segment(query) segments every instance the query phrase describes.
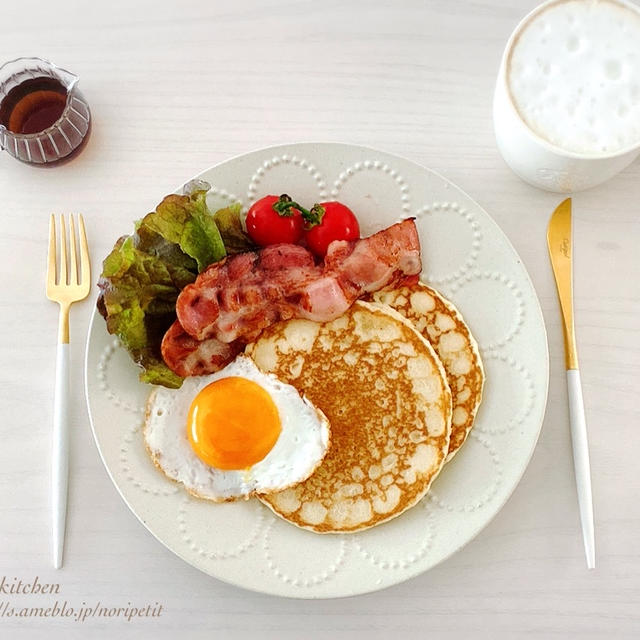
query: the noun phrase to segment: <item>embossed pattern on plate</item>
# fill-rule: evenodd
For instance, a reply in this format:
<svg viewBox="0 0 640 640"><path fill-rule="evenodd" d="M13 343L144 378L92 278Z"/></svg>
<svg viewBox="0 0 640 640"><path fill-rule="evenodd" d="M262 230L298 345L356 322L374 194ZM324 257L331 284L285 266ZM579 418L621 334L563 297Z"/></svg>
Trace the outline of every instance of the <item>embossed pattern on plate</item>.
<svg viewBox="0 0 640 640"><path fill-rule="evenodd" d="M136 381L136 368L106 329L100 316L94 312L87 343L85 382L90 416L97 445L110 476L128 506L157 539L190 564L211 575L241 587L288 597L315 598L344 596L373 591L401 582L433 567L470 541L497 513L519 481L535 446L544 414L548 379L548 360L545 327L535 292L521 261L498 226L473 200L439 175L402 158L366 148L332 143L308 143L269 148L235 158L195 176L213 185L207 199L212 209L240 201L245 208L264 194L287 192L304 203L336 198L356 210L365 236L407 216L415 216L422 244L425 281L443 293L460 309L479 343L487 374L485 397L469 439L436 480L432 491L419 505L389 523L352 535L317 535L286 523L257 501L214 505L195 499L166 478L153 466L142 444L141 430L148 387Z"/></svg>

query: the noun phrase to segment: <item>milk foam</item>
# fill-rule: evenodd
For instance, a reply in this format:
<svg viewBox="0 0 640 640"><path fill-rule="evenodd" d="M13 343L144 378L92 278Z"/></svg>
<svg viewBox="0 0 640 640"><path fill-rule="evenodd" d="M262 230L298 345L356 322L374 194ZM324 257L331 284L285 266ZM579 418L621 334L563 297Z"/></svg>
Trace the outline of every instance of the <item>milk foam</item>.
<svg viewBox="0 0 640 640"><path fill-rule="evenodd" d="M507 69L507 79L514 104L527 125L540 136L555 145L569 151L590 155L609 155L640 143L640 13L612 0L569 0L555 3L536 15L526 24L513 45Z"/></svg>

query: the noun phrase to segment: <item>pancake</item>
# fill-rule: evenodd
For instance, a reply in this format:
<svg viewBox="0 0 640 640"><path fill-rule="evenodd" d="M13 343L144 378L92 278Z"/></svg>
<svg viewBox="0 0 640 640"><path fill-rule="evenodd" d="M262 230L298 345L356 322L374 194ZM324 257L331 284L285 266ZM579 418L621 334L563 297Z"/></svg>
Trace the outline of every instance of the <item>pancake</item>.
<svg viewBox="0 0 640 640"><path fill-rule="evenodd" d="M332 322L321 324L299 319L270 326L246 351L261 369L296 387L327 415L331 425L331 446L324 460L308 480L285 490L260 497L274 512L297 526L320 533L359 531L392 519L414 505L424 496L443 465L448 451L451 417L451 396L443 367L429 343L399 314L388 307L372 303L357 302L342 316Z"/></svg>
<svg viewBox="0 0 640 640"><path fill-rule="evenodd" d="M432 345L443 364L452 394L453 413L452 418L452 431L447 460L451 459L465 441L473 425L477 411L482 399L484 379L484 372L478 346L462 316L453 304L436 291L421 282L408 287L404 287L390 291L380 291L372 295L373 300L390 306L410 321L415 327Z"/></svg>

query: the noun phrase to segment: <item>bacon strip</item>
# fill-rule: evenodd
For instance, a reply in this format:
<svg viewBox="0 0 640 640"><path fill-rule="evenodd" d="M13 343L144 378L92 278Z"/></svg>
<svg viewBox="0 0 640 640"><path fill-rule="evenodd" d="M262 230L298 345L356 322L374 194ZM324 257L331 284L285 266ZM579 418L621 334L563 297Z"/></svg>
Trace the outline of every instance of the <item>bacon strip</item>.
<svg viewBox="0 0 640 640"><path fill-rule="evenodd" d="M298 317L323 322L340 317L360 296L417 276L421 270L420 247L414 220L405 220L366 238L354 241L333 241L323 263L318 265L309 251L297 245L282 244L230 257L212 265L200 274L194 283L184 288L176 303L178 322L171 327L162 343L162 354L169 367L180 375L195 375L218 370L234 357L243 345L255 339L264 328L278 321ZM225 351L223 345L230 345L230 351Z"/></svg>
<svg viewBox="0 0 640 640"><path fill-rule="evenodd" d="M244 348L246 343L242 341L236 341L229 343L224 343L214 338L201 341L195 339L185 332L177 319L166 332L161 343L161 350L162 356L167 366L178 375L184 377L202 375L220 370L240 353Z"/></svg>

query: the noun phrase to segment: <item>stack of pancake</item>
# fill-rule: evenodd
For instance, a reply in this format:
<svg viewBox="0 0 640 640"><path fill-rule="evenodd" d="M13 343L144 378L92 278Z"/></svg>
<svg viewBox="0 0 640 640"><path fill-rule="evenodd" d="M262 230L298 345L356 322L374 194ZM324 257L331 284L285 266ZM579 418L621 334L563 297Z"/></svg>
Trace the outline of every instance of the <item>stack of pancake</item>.
<svg viewBox="0 0 640 640"><path fill-rule="evenodd" d="M361 531L396 517L422 499L445 463L459 450L471 429L482 397L484 374L477 345L457 308L431 288L422 283L374 294L369 302L357 302L341 318L323 324L297 319L270 326L246 350L261 369L296 387L327 415L331 425L331 448L322 463L306 481L280 492L260 497L274 512L299 527L322 533Z"/></svg>

